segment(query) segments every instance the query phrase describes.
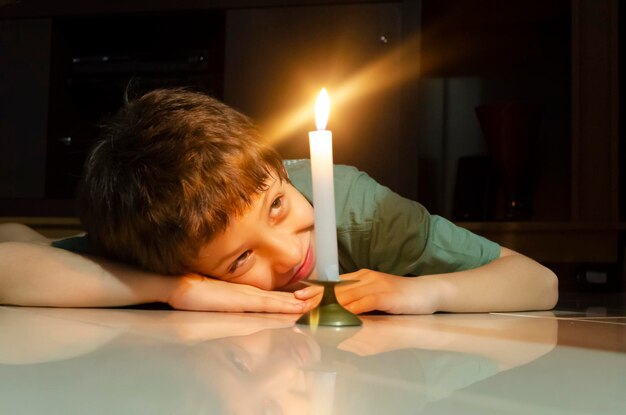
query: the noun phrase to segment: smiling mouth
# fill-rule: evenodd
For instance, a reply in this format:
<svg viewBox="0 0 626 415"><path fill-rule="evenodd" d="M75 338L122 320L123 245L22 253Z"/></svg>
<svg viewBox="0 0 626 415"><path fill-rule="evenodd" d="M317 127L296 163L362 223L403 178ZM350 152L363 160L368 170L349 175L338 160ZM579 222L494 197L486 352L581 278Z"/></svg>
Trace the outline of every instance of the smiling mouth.
<svg viewBox="0 0 626 415"><path fill-rule="evenodd" d="M286 285L289 286L305 279L312 273L315 264L314 257L311 246L309 246L303 262Z"/></svg>

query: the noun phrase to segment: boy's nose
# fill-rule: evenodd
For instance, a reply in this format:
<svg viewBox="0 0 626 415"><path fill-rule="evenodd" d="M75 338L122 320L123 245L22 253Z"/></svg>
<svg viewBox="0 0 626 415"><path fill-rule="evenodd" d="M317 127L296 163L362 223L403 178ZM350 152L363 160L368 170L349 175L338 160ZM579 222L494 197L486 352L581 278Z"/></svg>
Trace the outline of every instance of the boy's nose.
<svg viewBox="0 0 626 415"><path fill-rule="evenodd" d="M278 234L272 237L273 258L274 270L279 273L285 273L290 271L302 261L301 247L298 239L296 235L282 235Z"/></svg>

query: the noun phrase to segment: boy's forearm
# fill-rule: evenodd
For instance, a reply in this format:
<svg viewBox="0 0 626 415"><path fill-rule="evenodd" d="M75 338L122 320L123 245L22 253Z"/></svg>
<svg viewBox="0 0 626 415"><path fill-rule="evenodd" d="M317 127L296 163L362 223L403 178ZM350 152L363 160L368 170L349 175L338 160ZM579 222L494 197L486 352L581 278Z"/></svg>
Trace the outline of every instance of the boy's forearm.
<svg viewBox="0 0 626 415"><path fill-rule="evenodd" d="M30 306L74 307L99 307L131 305L152 302L166 302L177 281L177 277L168 277L147 273L131 267L97 258L85 257L48 246L21 242L5 242L0 245L0 304Z"/></svg>
<svg viewBox="0 0 626 415"><path fill-rule="evenodd" d="M155 302L167 303L176 309L214 311L300 313L308 311L305 301L295 299L292 293L266 291L250 286L219 281L192 274L180 276L165 276L142 271L134 267L100 258L82 256L46 245L17 242L0 243L0 304L28 306L73 307L113 307Z"/></svg>
<svg viewBox="0 0 626 415"><path fill-rule="evenodd" d="M0 242L10 242L8 241L19 242L47 243L48 239L46 237L27 226L19 223L2 223L0 226Z"/></svg>
<svg viewBox="0 0 626 415"><path fill-rule="evenodd" d="M527 257L517 254L513 254L498 258L490 263L475 269L455 273L427 276L423 277L431 280L431 283L436 284L440 293L438 311L457 312L487 312L533 310L544 310L553 308L558 298L558 281L553 272Z"/></svg>

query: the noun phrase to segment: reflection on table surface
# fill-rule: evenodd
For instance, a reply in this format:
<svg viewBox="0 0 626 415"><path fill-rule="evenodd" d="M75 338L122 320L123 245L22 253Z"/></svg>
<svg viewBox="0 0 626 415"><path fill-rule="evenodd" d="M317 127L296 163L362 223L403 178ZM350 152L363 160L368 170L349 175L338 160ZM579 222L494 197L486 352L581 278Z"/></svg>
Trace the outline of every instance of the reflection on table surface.
<svg viewBox="0 0 626 415"><path fill-rule="evenodd" d="M626 404L626 325L617 317L596 318L572 313L469 314L440 314L429 316L363 315L363 327L350 328L294 326L295 315L203 313L156 310L115 309L63 309L0 307L0 413L25 414L51 413L68 414L326 414L507 413L581 413L621 414Z"/></svg>

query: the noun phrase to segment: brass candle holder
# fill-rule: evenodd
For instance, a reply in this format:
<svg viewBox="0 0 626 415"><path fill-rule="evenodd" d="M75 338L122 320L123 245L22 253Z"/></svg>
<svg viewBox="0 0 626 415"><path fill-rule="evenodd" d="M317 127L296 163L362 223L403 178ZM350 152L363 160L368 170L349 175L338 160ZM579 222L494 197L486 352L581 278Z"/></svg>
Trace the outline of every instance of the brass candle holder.
<svg viewBox="0 0 626 415"><path fill-rule="evenodd" d="M297 320L296 324L315 326L332 326L336 327L353 326L359 326L363 324L357 316L340 305L337 300L335 290L335 286L356 282L355 280L339 281L322 281L312 280L310 281L303 281L305 284L323 286L324 290L322 299L319 305L315 308L304 314Z"/></svg>

